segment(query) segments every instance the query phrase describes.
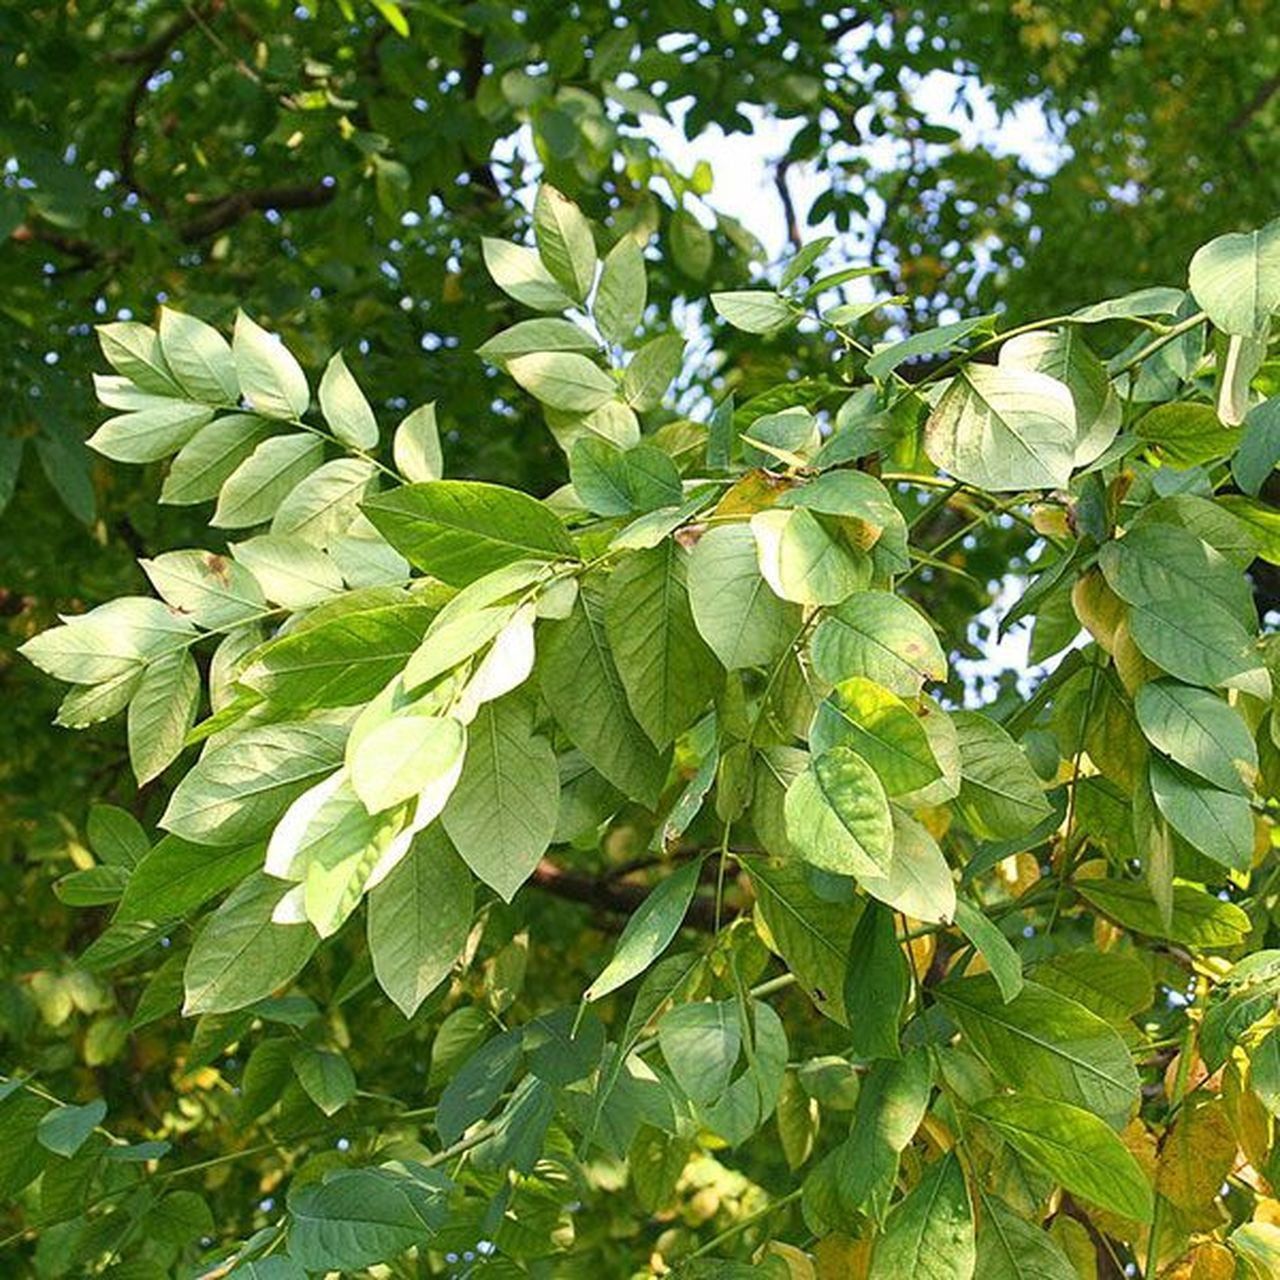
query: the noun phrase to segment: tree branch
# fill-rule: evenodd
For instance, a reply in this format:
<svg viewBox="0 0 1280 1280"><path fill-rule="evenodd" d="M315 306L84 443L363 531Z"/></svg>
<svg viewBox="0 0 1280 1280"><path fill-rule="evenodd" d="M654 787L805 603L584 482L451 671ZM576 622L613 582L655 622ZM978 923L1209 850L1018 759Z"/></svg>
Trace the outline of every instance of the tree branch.
<svg viewBox="0 0 1280 1280"><path fill-rule="evenodd" d="M333 200L337 189L336 183L290 184L250 189L211 199L202 213L180 226L179 233L184 242L195 243L204 240L233 225L251 212L272 209L280 210L322 207Z"/></svg>
<svg viewBox="0 0 1280 1280"><path fill-rule="evenodd" d="M126 260L130 254L123 250L105 250L87 240L67 235L48 227L33 223L21 223L12 231L10 239L17 243L34 243L46 245L75 260L75 265L67 270L84 270L103 263L109 264Z"/></svg>
<svg viewBox="0 0 1280 1280"><path fill-rule="evenodd" d="M556 896L614 914L629 916L644 902L652 890L639 885L602 879L565 869L544 857L538 864L531 877L530 884ZM715 905L710 899L694 897L685 919L687 925L710 932L715 930ZM735 913L726 910L722 915L722 922L732 919Z"/></svg>
<svg viewBox="0 0 1280 1280"><path fill-rule="evenodd" d="M1244 129L1280 90L1280 72L1277 72L1261 85L1250 100L1230 122L1227 127L1228 133L1237 133Z"/></svg>
<svg viewBox="0 0 1280 1280"><path fill-rule="evenodd" d="M137 49L113 55L113 60L122 64L141 67L125 102L124 121L118 151L121 184L129 191L158 208L160 202L137 178L135 156L140 110L150 82L177 43L190 29L203 21L206 12L213 12L221 6L222 0L209 0L203 6L187 5L184 12L157 34L153 39Z"/></svg>
<svg viewBox="0 0 1280 1280"><path fill-rule="evenodd" d="M803 240L793 199L787 181L787 175L791 162L783 158L775 167L774 184L782 204L788 240L797 251L802 246Z"/></svg>
<svg viewBox="0 0 1280 1280"><path fill-rule="evenodd" d="M144 65L153 69L175 43L198 22L198 12L195 6L188 6L183 13L162 29L150 41L133 48L114 51L108 55L110 61L120 65Z"/></svg>

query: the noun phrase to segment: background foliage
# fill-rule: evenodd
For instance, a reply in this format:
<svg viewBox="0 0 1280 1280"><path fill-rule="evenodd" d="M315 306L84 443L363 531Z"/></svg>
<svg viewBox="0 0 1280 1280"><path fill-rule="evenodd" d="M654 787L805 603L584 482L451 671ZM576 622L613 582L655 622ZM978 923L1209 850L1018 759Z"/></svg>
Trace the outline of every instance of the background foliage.
<svg viewBox="0 0 1280 1280"><path fill-rule="evenodd" d="M3 525L3 603L9 649L65 612L146 587L135 559L206 542L202 516L153 506L161 469L91 464L81 440L95 418L89 373L103 368L90 325L125 314L153 322L160 301L228 327L237 304L281 330L310 372L340 347L383 418L435 400L452 476L478 475L549 493L568 472L534 399L473 350L528 313L487 279L478 253L481 236L524 236L529 177L542 171L613 236L649 233L647 337L688 329L681 303L747 284L762 252L746 231L714 213L714 173L677 173L639 132L644 113L696 94L684 127L736 123L743 103L804 121L780 172L814 159L830 186L816 208L892 268L888 288L911 299L858 321L859 342L1003 305L1002 327L1149 283L1181 284L1194 247L1228 227L1260 225L1277 205L1268 154L1277 126L1265 5L1093 6L1083 27L1074 6L989 6L866 15L800 5L747 14L681 6L563 11L323 6L307 18L277 5L13 7L3 15L6 169L6 416L0 439L0 490L15 489ZM194 1027L171 1016L130 1030L147 967L97 975L75 958L102 929L101 907L71 912L48 891L53 877L140 844L124 818L104 810L89 830L90 797L122 804L152 828L166 797L155 783L135 789L123 727L52 737L57 698L49 682L6 654L1 672L12 727L4 757L7 1052L58 1097L106 1099L111 1129L139 1142L180 1140L184 1164L235 1157L172 1188L200 1187L224 1240L276 1219L279 1191L296 1164L339 1141L360 1160L397 1129L394 1113L431 1105L477 1029L458 1019L451 1059L430 1008L409 1024L379 1000L341 937L308 968L307 990L325 1016L286 1003L250 1032L241 1015L209 1014ZM575 1001L649 877L626 869L647 854L652 819L625 809L598 849L538 872L548 891L490 904L471 967L447 998L515 1019ZM761 1145L724 1159L705 1151L685 1169L678 1209L615 1196L608 1161L593 1170L573 1252L584 1268L637 1266L657 1239L673 1256L764 1204L762 1190L791 1186L782 1152ZM733 389L740 404L788 378L814 378L808 403L834 411L863 362L837 335L809 326L777 339L722 326L686 360L672 396L644 416L651 432ZM926 509L912 536L970 577L917 567L909 589L959 655L974 650L968 622L1034 541L1025 525L991 522L972 545L962 526L983 509L961 494ZM965 144L912 106L909 73L964 67L1003 107L1033 95L1059 124L1072 156L1049 178ZM259 1134L242 1106L246 1055L291 1025L289 1049L342 1049L362 1091L327 1124L311 1090L295 1084ZM795 1060L838 1046L795 991L782 997ZM15 1231L80 1207L78 1173L55 1195L50 1176L14 1219ZM194 1201L175 1200L172 1250L150 1258L162 1270L208 1226ZM73 1225L46 1230L36 1265L56 1274ZM1194 353L1146 401L1196 393ZM139 1250L140 1232L119 1241L101 1230L99 1261ZM1150 1041L1181 1041L1183 1021L1169 1010ZM747 969L766 959L747 929L735 926ZM546 1202L546 1240L565 1230L557 1191ZM1193 439L1166 461L1210 464ZM518 994L526 965L538 974L537 1000ZM893 160L869 147L877 136L893 140ZM1109 329L1099 353L1126 355ZM103 1192L121 1187L90 1160Z"/></svg>

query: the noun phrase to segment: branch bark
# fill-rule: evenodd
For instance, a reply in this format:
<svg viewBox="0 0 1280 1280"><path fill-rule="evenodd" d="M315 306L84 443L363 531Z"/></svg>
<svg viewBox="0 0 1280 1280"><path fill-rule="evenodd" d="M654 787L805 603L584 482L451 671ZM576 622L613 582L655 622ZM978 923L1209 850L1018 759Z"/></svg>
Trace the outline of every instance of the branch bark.
<svg viewBox="0 0 1280 1280"><path fill-rule="evenodd" d="M1230 122L1227 127L1228 133L1237 133L1244 129L1251 121L1270 101L1280 90L1280 72L1277 72L1261 85L1250 100Z"/></svg>
<svg viewBox="0 0 1280 1280"><path fill-rule="evenodd" d="M803 240L793 199L786 179L791 162L784 159L779 162L775 169L774 183L783 207L787 237L792 246L797 250L802 246Z"/></svg>
<svg viewBox="0 0 1280 1280"><path fill-rule="evenodd" d="M336 183L288 184L244 190L213 198L204 206L204 211L183 224L179 230L180 238L187 243L200 242L235 224L251 212L272 209L281 210L322 207L334 199L337 189Z"/></svg>
<svg viewBox="0 0 1280 1280"><path fill-rule="evenodd" d="M563 899L580 903L611 914L630 916L645 900L652 890L643 886L600 878L562 868L547 858L543 858L534 870L530 884ZM712 933L715 928L715 911L713 902L705 898L694 897L686 917L687 925ZM736 913L729 908L721 912L722 924L732 920Z"/></svg>

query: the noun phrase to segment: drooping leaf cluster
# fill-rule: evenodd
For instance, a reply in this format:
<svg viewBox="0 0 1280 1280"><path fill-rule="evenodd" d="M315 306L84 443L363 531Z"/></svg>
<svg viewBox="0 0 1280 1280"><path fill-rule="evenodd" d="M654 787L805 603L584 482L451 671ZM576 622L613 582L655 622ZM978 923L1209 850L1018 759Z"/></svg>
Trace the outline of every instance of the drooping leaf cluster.
<svg viewBox="0 0 1280 1280"><path fill-rule="evenodd" d="M278 1148L330 1142L363 1098L347 1021L362 1007L430 1046L430 1070L355 1154L314 1153L253 1233L217 1227L198 1197L165 1211L183 1167L111 1136L101 1105L59 1106L36 1081L11 1081L3 1133L44 1153L3 1173L70 1260L164 1267L235 1261L249 1275L362 1269L407 1253L443 1275L468 1251L478 1267L539 1274L600 1247L575 1219L621 1189L663 1230L612 1256L636 1272L655 1254L687 1275L1084 1276L1108 1265L1275 1268L1278 952L1273 949L1274 647L1253 604L1250 566L1280 557L1271 509L1256 497L1280 457L1270 330L1280 303L1280 225L1214 239L1191 259L1187 288L1156 288L999 333L991 316L868 346L818 243L797 253L772 286L713 294L714 312L751 335L824 328L860 359L834 414L796 383L673 418L660 411L686 357L681 337L638 338L646 297L643 235L595 221L547 184L534 204L534 244L485 242L495 283L531 311L482 349L540 406L570 479L547 498L449 473L431 404L401 414L390 434L337 354L314 389L290 351L243 313L231 338L181 312L103 326L99 398L111 412L89 443L120 463L168 462L160 501L203 506L230 544L168 551L142 565L157 594L111 600L29 640L25 655L70 688L58 718L73 728L125 713L136 777L169 782L156 843L122 813L100 811L91 864L60 883L65 899L113 909L80 964L139 981L131 1023L190 1017L196 1070L247 1051L236 1109L240 1125L281 1123ZM1003 522L1027 526L1035 560L1004 624L1030 617L1042 671L1021 698L963 708L948 666L958 638L915 603L920 582L956 572L949 550ZM541 889L627 912L613 952L589 959L590 983L563 996L524 903ZM748 1203L739 1164L768 1186L758 1212L742 1206L723 1231L698 1233L697 1188ZM961 519L939 542L921 539L953 512Z"/></svg>

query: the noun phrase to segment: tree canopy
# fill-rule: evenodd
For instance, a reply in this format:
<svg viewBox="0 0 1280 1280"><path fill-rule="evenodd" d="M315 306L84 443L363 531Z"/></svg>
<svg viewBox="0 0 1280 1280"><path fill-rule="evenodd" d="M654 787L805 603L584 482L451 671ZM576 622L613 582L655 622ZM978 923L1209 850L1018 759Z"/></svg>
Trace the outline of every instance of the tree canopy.
<svg viewBox="0 0 1280 1280"><path fill-rule="evenodd" d="M1280 555L1269 492L1280 443L1273 325L1280 303L1280 224L1263 154L1276 125L1265 6L1194 4L1198 27L1127 4L831 12L820 6L229 6L37 6L0 15L7 92L8 417L0 431L7 629L12 744L6 751L0 1180L15 1270L36 1275L445 1275L916 1276L1273 1275L1280 1266L1275 801L1279 782L1268 576ZM681 172L644 131L651 114L732 131L763 111L799 125L772 177L791 245L779 263L715 204L715 169ZM1063 163L1051 175L972 143L916 100L929 71L957 72L1003 110L1034 100L1059 132ZM985 628L1031 628L1027 668L1000 671ZM813 164L824 194L798 215L788 182Z"/></svg>

